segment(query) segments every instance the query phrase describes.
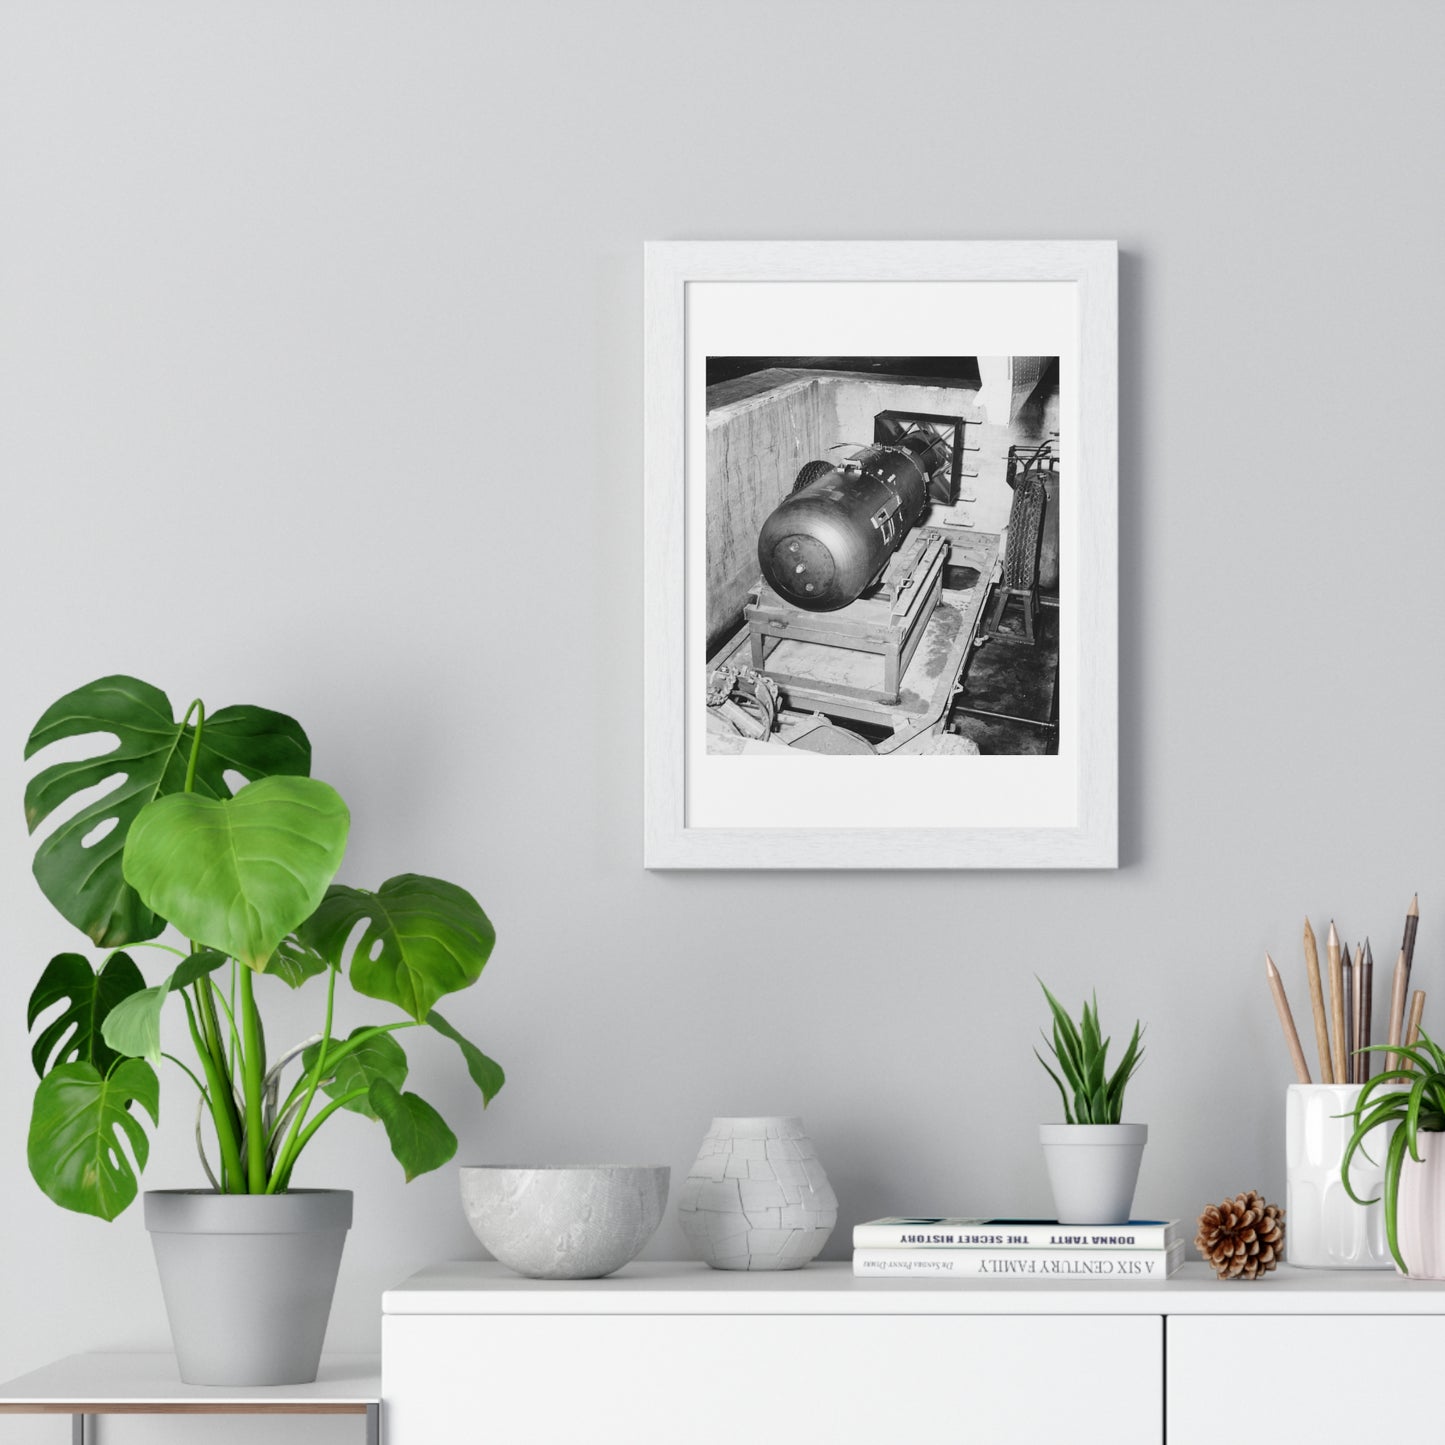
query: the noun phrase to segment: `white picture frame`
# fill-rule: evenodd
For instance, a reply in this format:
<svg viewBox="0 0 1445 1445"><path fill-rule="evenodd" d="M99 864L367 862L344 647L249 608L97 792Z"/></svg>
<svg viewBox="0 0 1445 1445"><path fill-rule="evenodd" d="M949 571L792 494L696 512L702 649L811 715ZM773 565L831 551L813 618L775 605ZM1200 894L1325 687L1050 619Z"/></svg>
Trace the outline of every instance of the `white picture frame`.
<svg viewBox="0 0 1445 1445"><path fill-rule="evenodd" d="M650 869L693 868L1112 868L1117 866L1117 245L1111 241L961 242L653 242L645 247L644 866ZM703 418L689 416L688 288L698 282L1056 283L1073 288L1077 352L1077 410L1069 460L1077 573L1071 600L1078 622L1072 738L1076 739L1073 817L1061 826L702 826L689 818L688 627L689 510L698 505L700 479L689 473L689 433ZM979 759L906 759L885 764L943 763L966 767ZM785 761L727 759L753 767L793 766ZM829 765L876 766L872 759L837 758Z"/></svg>

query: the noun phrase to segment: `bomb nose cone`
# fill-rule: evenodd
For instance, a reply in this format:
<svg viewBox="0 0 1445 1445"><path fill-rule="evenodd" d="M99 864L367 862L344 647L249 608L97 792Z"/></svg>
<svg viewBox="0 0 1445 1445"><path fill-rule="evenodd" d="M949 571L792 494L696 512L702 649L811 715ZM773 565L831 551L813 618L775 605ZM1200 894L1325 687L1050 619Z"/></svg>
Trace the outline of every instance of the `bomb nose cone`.
<svg viewBox="0 0 1445 1445"><path fill-rule="evenodd" d="M782 596L799 606L809 609L821 609L839 605L836 595L836 563L830 550L820 538L798 533L785 533L777 537L760 539L759 562L766 579Z"/></svg>

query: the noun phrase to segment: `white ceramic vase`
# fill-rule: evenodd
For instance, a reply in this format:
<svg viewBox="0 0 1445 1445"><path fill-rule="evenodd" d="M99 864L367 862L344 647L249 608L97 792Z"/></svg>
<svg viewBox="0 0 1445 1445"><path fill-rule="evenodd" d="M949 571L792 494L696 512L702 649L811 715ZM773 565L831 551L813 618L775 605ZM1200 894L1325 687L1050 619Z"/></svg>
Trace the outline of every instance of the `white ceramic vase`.
<svg viewBox="0 0 1445 1445"><path fill-rule="evenodd" d="M791 1117L715 1117L679 1195L678 1220L693 1250L712 1268L730 1270L776 1270L798 1268L812 1260L823 1247L837 1222L838 1202L800 1118Z"/></svg>
<svg viewBox="0 0 1445 1445"><path fill-rule="evenodd" d="M1402 1163L1397 1212L1397 1230L1400 1252L1408 1269L1408 1278L1416 1280L1445 1280L1445 1136L1438 1132L1421 1131L1418 1135L1418 1146L1423 1162L1414 1161L1407 1150Z"/></svg>
<svg viewBox="0 0 1445 1445"><path fill-rule="evenodd" d="M1361 1085L1294 1084L1288 1087L1286 1101L1286 1262L1299 1268L1384 1269L1392 1267L1386 1236L1382 1202L1362 1207L1347 1194L1341 1175L1344 1154L1353 1130L1353 1110L1361 1090ZM1360 1199L1381 1199L1383 1183L1383 1161L1393 1126L1375 1131L1351 1160L1351 1186Z"/></svg>
<svg viewBox="0 0 1445 1445"><path fill-rule="evenodd" d="M1147 1140L1147 1125L1122 1123L1112 1125L1040 1124L1040 1136L1059 1223L1075 1224L1115 1224L1129 1221L1143 1151Z"/></svg>

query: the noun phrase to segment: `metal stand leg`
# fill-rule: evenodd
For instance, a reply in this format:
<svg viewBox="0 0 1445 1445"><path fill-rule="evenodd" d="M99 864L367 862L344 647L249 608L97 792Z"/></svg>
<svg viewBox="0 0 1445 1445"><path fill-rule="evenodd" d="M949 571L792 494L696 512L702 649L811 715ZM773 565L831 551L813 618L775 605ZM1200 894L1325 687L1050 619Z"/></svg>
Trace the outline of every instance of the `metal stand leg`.
<svg viewBox="0 0 1445 1445"><path fill-rule="evenodd" d="M89 1432L86 1423L87 1418L85 1414L78 1412L72 1414L71 1445L88 1445Z"/></svg>
<svg viewBox="0 0 1445 1445"><path fill-rule="evenodd" d="M366 1406L366 1445L380 1445L381 1438L380 1417L381 1407L379 1403L371 1403Z"/></svg>

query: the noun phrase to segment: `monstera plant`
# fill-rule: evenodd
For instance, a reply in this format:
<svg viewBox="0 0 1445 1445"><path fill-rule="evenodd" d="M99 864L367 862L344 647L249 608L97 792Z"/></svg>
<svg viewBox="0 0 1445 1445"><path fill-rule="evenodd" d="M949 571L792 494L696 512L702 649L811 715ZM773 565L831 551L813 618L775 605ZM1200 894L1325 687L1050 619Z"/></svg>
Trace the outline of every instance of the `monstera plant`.
<svg viewBox="0 0 1445 1445"><path fill-rule="evenodd" d="M477 982L494 944L494 930L477 900L456 884L405 872L372 891L336 882L347 844L349 811L334 788L310 776L311 746L299 723L279 713L244 705L209 714L198 699L178 719L164 692L132 677L112 675L69 693L42 715L26 744L27 759L68 738L109 734L115 746L78 761L57 761L33 775L25 794L27 822L33 832L60 810L82 804L49 831L35 853L34 873L45 895L101 952L97 959L66 951L49 960L29 1002L37 1086L28 1142L29 1169L47 1196L66 1208L111 1220L134 1200L160 1106L160 1072L168 1062L197 1101L195 1135L206 1177L221 1194L273 1194L287 1191L301 1155L323 1124L343 1110L380 1122L408 1180L451 1159L458 1142L436 1109L405 1087L409 1062L398 1036L424 1028L455 1045L485 1105L503 1085L503 1070L436 1011L440 1000ZM270 1048L259 1007L268 988L300 989L316 977L319 1030L288 1049ZM337 1033L337 992L343 973L355 992L396 1007L397 1019ZM167 1007L181 1011L195 1066L162 1049L161 1018ZM168 958L165 976L149 983L134 959L142 948ZM180 946L161 938L173 927Z"/></svg>

